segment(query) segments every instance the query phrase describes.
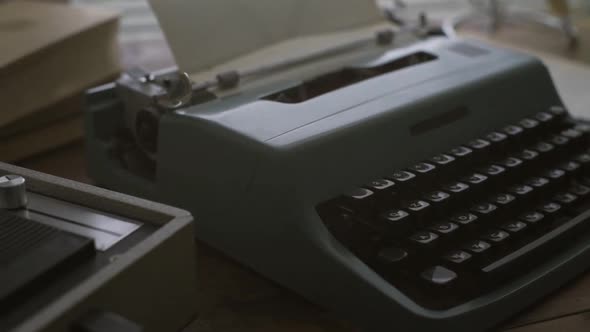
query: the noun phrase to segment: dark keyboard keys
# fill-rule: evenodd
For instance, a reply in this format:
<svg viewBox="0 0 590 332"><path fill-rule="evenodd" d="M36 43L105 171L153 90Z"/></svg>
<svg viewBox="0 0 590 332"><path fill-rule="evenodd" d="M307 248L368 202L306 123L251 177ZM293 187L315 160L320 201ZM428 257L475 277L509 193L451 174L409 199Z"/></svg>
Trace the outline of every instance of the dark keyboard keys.
<svg viewBox="0 0 590 332"><path fill-rule="evenodd" d="M381 236L373 238L374 248L370 251L371 266L383 267L386 272L380 273L403 291L405 282L411 285L411 280L424 279L432 286L428 290L445 289L442 293L432 292L432 294L451 294L459 301L478 294L503 281L507 274L531 271L520 264L534 261L532 255L525 257L530 243L539 244L537 240L558 229L580 213L590 210L590 154L590 125L573 122L562 107L548 110L525 117L499 129L484 133L446 152L424 157L423 162L419 162L383 179L378 179L365 185L366 190L347 195L346 206L356 206L356 201L378 201L372 218L351 214L352 219L377 230ZM428 292L422 292L418 297L429 297ZM352 211L342 208L343 214ZM549 249L556 247L548 244Z"/></svg>

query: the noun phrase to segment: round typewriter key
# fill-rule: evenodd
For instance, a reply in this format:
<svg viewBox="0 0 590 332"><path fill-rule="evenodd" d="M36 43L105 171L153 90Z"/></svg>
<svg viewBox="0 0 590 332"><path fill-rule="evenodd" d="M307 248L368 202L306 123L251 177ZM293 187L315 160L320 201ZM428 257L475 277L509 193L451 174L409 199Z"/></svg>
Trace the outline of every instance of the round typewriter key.
<svg viewBox="0 0 590 332"><path fill-rule="evenodd" d="M434 191L426 195L426 198L431 201L434 202L439 202L443 201L449 197L450 195L442 191Z"/></svg>
<svg viewBox="0 0 590 332"><path fill-rule="evenodd" d="M453 216L451 219L452 220L458 223L465 225L467 225L477 220L478 218L477 216L473 214L468 212L463 212L465 213L460 213Z"/></svg>
<svg viewBox="0 0 590 332"><path fill-rule="evenodd" d="M455 224L451 222L444 222L435 225L431 227L432 230L440 233L447 234L452 232L458 229L458 225Z"/></svg>
<svg viewBox="0 0 590 332"><path fill-rule="evenodd" d="M514 186L509 188L509 191L515 194L521 195L525 195L533 190L533 188L527 185L516 185Z"/></svg>
<svg viewBox="0 0 590 332"><path fill-rule="evenodd" d="M499 230L493 230L485 235L484 237L488 240L495 242L499 242L503 241L509 237L509 233Z"/></svg>
<svg viewBox="0 0 590 332"><path fill-rule="evenodd" d="M581 137L583 134L582 132L573 128L569 128L561 132L561 135L565 137L567 137L573 139Z"/></svg>
<svg viewBox="0 0 590 332"><path fill-rule="evenodd" d="M502 226L503 229L509 232L515 233L520 231L526 227L527 227L527 224L521 221L512 221Z"/></svg>
<svg viewBox="0 0 590 332"><path fill-rule="evenodd" d="M488 243L479 239L468 244L465 249L475 253L481 253L485 251L491 247L492 246Z"/></svg>
<svg viewBox="0 0 590 332"><path fill-rule="evenodd" d="M589 194L590 192L590 188L586 186L579 184L575 183L570 187L569 191L579 196L584 196Z"/></svg>
<svg viewBox="0 0 590 332"><path fill-rule="evenodd" d="M561 206L560 204L553 202L547 202L543 204L538 208L543 212L548 213L554 213L560 210Z"/></svg>
<svg viewBox="0 0 590 332"><path fill-rule="evenodd" d="M567 144L569 142L569 138L559 135L552 135L550 138L551 143L560 146Z"/></svg>
<svg viewBox="0 0 590 332"><path fill-rule="evenodd" d="M551 114L544 112L540 112L535 115L535 118L541 122L548 122L553 119L553 116Z"/></svg>
<svg viewBox="0 0 590 332"><path fill-rule="evenodd" d="M491 132L485 136L486 139L492 142L498 143L499 142L504 141L507 137L507 135L502 133L496 132Z"/></svg>
<svg viewBox="0 0 590 332"><path fill-rule="evenodd" d="M500 162L503 165L507 167L513 168L522 164L522 160L519 159L514 157L509 157Z"/></svg>
<svg viewBox="0 0 590 332"><path fill-rule="evenodd" d="M445 186L444 188L449 191L454 193L458 193L463 191L469 188L470 187L466 184L461 182L456 182Z"/></svg>
<svg viewBox="0 0 590 332"><path fill-rule="evenodd" d="M487 179L487 177L483 175L478 173L474 173L466 178L466 181L472 184L477 184L481 183Z"/></svg>
<svg viewBox="0 0 590 332"><path fill-rule="evenodd" d="M494 202L499 203L497 204L505 205L513 201L514 201L515 197L513 195L507 194L502 193L497 195L493 198Z"/></svg>
<svg viewBox="0 0 590 332"><path fill-rule="evenodd" d="M554 147L552 144L545 142L539 142L533 146L533 150L534 149L539 152L544 153L548 152L554 149Z"/></svg>
<svg viewBox="0 0 590 332"><path fill-rule="evenodd" d="M504 172L505 170L506 169L502 167L497 165L489 165L481 170L482 172L487 174L488 175L493 176L498 175Z"/></svg>
<svg viewBox="0 0 590 332"><path fill-rule="evenodd" d="M538 152L528 149L524 149L518 156L524 160L533 160L538 157Z"/></svg>
<svg viewBox="0 0 590 332"><path fill-rule="evenodd" d="M482 139L477 139L468 143L469 146L474 149L482 149L490 145L491 144L487 141Z"/></svg>
<svg viewBox="0 0 590 332"><path fill-rule="evenodd" d="M573 172L580 168L580 164L576 162L572 161L568 161L559 165L559 167L565 171L569 172Z"/></svg>
<svg viewBox="0 0 590 332"><path fill-rule="evenodd" d="M554 180L560 179L561 178L565 175L565 171L564 171L560 169L551 169L545 173L546 176Z"/></svg>
<svg viewBox="0 0 590 332"><path fill-rule="evenodd" d="M522 127L528 129L532 129L538 126L539 124L539 122L535 120L528 118L522 119L519 123Z"/></svg>
<svg viewBox="0 0 590 332"><path fill-rule="evenodd" d="M410 237L411 240L420 244L427 244L431 243L438 238L438 235L432 232L423 231L415 234Z"/></svg>
<svg viewBox="0 0 590 332"><path fill-rule="evenodd" d="M407 208L413 211L419 211L424 209L430 205L430 204L422 200L415 200L410 202L406 205L407 207Z"/></svg>
<svg viewBox="0 0 590 332"><path fill-rule="evenodd" d="M453 155L457 157L462 157L470 154L471 152L472 154L472 150L466 147L460 146L454 148L449 152Z"/></svg>
<svg viewBox="0 0 590 332"><path fill-rule="evenodd" d="M485 202L476 205L471 208L471 211L476 212L482 214L488 214L492 212L497 209L497 205L496 207L495 205L490 203Z"/></svg>
<svg viewBox="0 0 590 332"><path fill-rule="evenodd" d="M553 106L549 108L549 112L556 116L563 116L567 115L567 112L565 108L561 106Z"/></svg>
<svg viewBox="0 0 590 332"><path fill-rule="evenodd" d="M444 154L440 154L431 158L431 161L440 165L444 165L456 159L455 158L449 155Z"/></svg>
<svg viewBox="0 0 590 332"><path fill-rule="evenodd" d="M523 214L519 216L519 219L526 222L531 223L533 224L538 222L544 218L544 216L542 213L534 211L532 211Z"/></svg>
<svg viewBox="0 0 590 332"><path fill-rule="evenodd" d="M407 181L415 177L415 175L414 174L407 171L396 171L398 172L393 173L392 177L393 179L398 181L403 182Z"/></svg>
<svg viewBox="0 0 590 332"><path fill-rule="evenodd" d="M434 169L435 167L436 166L426 163L422 162L412 166L412 170L413 170L420 173L426 173Z"/></svg>
<svg viewBox="0 0 590 332"><path fill-rule="evenodd" d="M511 136L515 136L523 132L523 130L521 127L514 125L509 125L505 127L504 127L503 131L507 134Z"/></svg>
<svg viewBox="0 0 590 332"><path fill-rule="evenodd" d="M577 196L573 194L569 193L558 193L552 198L556 201L560 203L565 205L570 204L577 200Z"/></svg>
<svg viewBox="0 0 590 332"><path fill-rule="evenodd" d="M549 182L550 181L545 178L541 177L532 177L525 181L527 185L531 185L530 186L539 188L544 186L548 184Z"/></svg>
<svg viewBox="0 0 590 332"><path fill-rule="evenodd" d="M579 131L586 133L590 133L590 125L586 124L577 124L574 128Z"/></svg>
<svg viewBox="0 0 590 332"><path fill-rule="evenodd" d="M391 187L394 186L394 182L386 179L380 179L372 181L367 185L372 189L375 190L383 190Z"/></svg>
<svg viewBox="0 0 590 332"><path fill-rule="evenodd" d="M405 218L409 215L406 211L400 210L391 210L387 212L382 216L387 220L393 222L397 222Z"/></svg>
<svg viewBox="0 0 590 332"><path fill-rule="evenodd" d="M460 250L455 250L446 254L443 258L451 262L458 264L463 262L466 261L472 257L471 254L467 253L466 251Z"/></svg>

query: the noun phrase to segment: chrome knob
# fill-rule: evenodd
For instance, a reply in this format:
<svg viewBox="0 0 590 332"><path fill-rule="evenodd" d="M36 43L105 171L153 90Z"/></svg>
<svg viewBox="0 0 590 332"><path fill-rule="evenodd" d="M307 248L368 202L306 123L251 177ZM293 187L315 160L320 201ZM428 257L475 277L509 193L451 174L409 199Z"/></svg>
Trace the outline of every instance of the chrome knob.
<svg viewBox="0 0 590 332"><path fill-rule="evenodd" d="M27 197L26 188L26 180L22 176L16 175L6 175L0 177L0 209L15 209L22 208L26 206L28 201Z"/></svg>

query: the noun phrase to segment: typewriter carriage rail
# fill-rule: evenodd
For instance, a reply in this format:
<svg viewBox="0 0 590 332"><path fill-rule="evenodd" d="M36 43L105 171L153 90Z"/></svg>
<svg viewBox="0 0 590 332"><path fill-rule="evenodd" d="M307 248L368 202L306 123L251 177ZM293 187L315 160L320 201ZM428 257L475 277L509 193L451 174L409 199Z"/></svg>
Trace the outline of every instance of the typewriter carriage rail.
<svg viewBox="0 0 590 332"><path fill-rule="evenodd" d="M275 86L179 110L160 118L156 174L152 181L123 168L109 153L109 141L118 128L124 110L112 87L90 96L87 120L88 145L91 175L102 185L184 207L197 216L196 228L200 238L318 303L334 308L379 330L385 326L413 326L415 331L446 328L455 331L470 331L468 322L483 328L490 327L529 304L580 272L585 267L577 263L590 258L589 245L578 245L525 275L486 295L447 310L431 310L417 304L381 278L334 239L323 225L315 209L317 204L349 188L420 160L436 152L450 148L484 131L488 131L531 114L547 106L562 104L548 72L541 62L531 57L464 41L449 41L421 47L437 56L437 60L370 79L294 105L257 100L277 90ZM458 44L485 51L475 56L454 51ZM350 290L336 294L321 286L326 283L337 285L330 289ZM372 303L359 312L358 301Z"/></svg>

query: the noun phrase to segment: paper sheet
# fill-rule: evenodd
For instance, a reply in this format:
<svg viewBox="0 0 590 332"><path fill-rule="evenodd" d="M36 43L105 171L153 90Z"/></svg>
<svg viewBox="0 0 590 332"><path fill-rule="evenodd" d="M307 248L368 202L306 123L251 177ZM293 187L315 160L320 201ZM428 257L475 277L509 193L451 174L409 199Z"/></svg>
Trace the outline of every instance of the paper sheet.
<svg viewBox="0 0 590 332"><path fill-rule="evenodd" d="M293 38L341 31L375 24L383 21L374 0L149 0L155 12L175 56L177 63L181 70L191 73L202 71L240 56L270 45Z"/></svg>

